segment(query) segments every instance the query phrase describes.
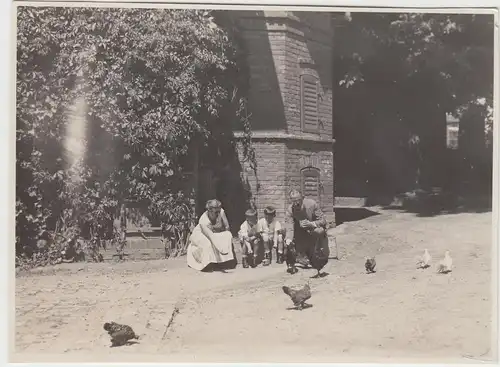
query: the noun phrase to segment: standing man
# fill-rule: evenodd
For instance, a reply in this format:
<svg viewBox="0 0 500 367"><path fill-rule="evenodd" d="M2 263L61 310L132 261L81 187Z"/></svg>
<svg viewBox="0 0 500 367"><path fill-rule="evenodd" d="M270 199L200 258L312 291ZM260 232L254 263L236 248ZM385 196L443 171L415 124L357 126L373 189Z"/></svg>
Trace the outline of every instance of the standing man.
<svg viewBox="0 0 500 367"><path fill-rule="evenodd" d="M286 235L287 239L286 242L293 241L295 242L297 253L297 262L304 266L310 265L309 260L314 250L314 247L319 240L322 246L328 247L328 238L326 232L326 220L322 211L314 199L307 198L303 198L302 194L296 190L292 190L289 195L291 203L287 212L287 217L293 221L293 226L291 231L287 231Z"/></svg>

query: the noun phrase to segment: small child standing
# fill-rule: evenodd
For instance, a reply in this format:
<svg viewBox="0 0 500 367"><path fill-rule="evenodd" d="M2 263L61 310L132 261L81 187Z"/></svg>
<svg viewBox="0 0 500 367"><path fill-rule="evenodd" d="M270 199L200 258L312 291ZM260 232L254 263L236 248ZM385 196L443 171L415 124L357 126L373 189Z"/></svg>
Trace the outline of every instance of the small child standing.
<svg viewBox="0 0 500 367"><path fill-rule="evenodd" d="M272 248L276 249L276 261L279 265L283 263L284 237L284 229L282 229L280 222L276 218L276 212L275 207L269 206L264 209L264 217L259 220L257 224L258 230L262 237L264 248L264 257L263 266L268 266L271 262L271 242L272 244Z"/></svg>
<svg viewBox="0 0 500 367"><path fill-rule="evenodd" d="M238 234L239 239L242 250L242 264L243 268L248 268L250 262L250 265L253 269L256 265L256 259L258 252L258 247L261 239L259 233L257 229L257 214L256 210L252 209L248 209L245 213L246 219L241 225Z"/></svg>

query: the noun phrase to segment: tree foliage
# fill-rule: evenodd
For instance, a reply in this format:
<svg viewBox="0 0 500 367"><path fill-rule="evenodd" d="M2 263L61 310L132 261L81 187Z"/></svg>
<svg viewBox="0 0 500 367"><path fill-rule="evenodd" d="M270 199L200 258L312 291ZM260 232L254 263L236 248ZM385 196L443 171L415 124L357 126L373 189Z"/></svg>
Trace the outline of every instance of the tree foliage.
<svg viewBox="0 0 500 367"><path fill-rule="evenodd" d="M372 70L381 63L385 63L383 78L392 81L397 81L427 72L435 73L440 82L446 85L445 93L450 99L446 105L447 112L454 113L459 107L481 98L485 98L488 104L492 105L493 95L493 52L494 20L492 15L475 14L389 13L354 13L347 15L337 15L335 19L339 33L336 39L335 49L342 63L343 72L338 73L338 84L347 87L366 80Z"/></svg>
<svg viewBox="0 0 500 367"><path fill-rule="evenodd" d="M243 114L245 109L246 77L241 71L242 48L233 29L225 27L229 21L208 11L195 10L141 9L126 8L19 7L17 39L17 175L16 228L18 249L33 244L44 230L55 228L64 215L88 237L103 237L119 206L126 198L133 197L147 205L150 213L160 221L186 221L193 214L171 210L189 202L189 195L180 194L186 185L185 172L191 170L184 162L193 149L213 141L232 140L229 127L234 120L241 120L249 133L249 126ZM248 157L253 150L247 137Z"/></svg>
<svg viewBox="0 0 500 367"><path fill-rule="evenodd" d="M476 127L484 130L486 116L486 129L491 131L492 121L491 109L493 104L493 53L494 19L492 15L482 14L382 13L338 13L333 17L336 26L335 43L334 82L335 88L334 113L339 124L337 129L339 134L352 130L352 134L357 134L361 152L357 152L360 165L367 164L365 177L359 177L364 182L379 180L381 176L386 175L386 181L380 183L380 187L395 183L394 190L402 190L412 185L420 186L419 177L427 170L429 185L444 183L434 180L440 173L446 175L444 166L454 165L442 157L447 153L443 149L446 143L446 113L460 117L470 109L477 110L477 106L484 110L476 120ZM384 136L377 137L377 131L385 131Z"/></svg>

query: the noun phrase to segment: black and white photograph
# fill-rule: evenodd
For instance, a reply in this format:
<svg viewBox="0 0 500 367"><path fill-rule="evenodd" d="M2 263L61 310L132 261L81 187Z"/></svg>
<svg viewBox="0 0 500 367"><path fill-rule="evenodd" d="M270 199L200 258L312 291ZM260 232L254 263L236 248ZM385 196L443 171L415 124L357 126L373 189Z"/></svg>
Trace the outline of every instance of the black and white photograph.
<svg viewBox="0 0 500 367"><path fill-rule="evenodd" d="M12 100L15 130L15 244L10 243L13 280L11 362L277 362L498 363L497 182L495 165L497 104L496 83L498 18L495 9L452 10L250 5L51 3L14 1Z"/></svg>

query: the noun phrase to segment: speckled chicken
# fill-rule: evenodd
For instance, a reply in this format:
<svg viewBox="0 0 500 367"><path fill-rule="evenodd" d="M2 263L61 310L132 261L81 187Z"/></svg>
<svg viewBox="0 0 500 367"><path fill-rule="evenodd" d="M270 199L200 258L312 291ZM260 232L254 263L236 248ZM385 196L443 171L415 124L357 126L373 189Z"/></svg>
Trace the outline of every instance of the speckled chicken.
<svg viewBox="0 0 500 367"><path fill-rule="evenodd" d="M306 304L305 301L306 301L311 298L311 293L309 284L305 284L303 288L296 290L293 289L289 287L285 286L282 287L284 293L288 295L291 299L297 309L302 310Z"/></svg>
<svg viewBox="0 0 500 367"><path fill-rule="evenodd" d="M112 347L125 345L130 340L135 339L139 339L139 337L133 330L130 326L126 325L119 324L114 322L105 322L103 328L107 331L111 338Z"/></svg>
<svg viewBox="0 0 500 367"><path fill-rule="evenodd" d="M298 270L295 265L296 263L296 252L295 243L292 241L288 241L286 244L286 250L285 259L287 267L287 272L291 274L294 274L298 272Z"/></svg>
<svg viewBox="0 0 500 367"><path fill-rule="evenodd" d="M365 260L365 268L367 273L375 273L376 261L375 257L366 257Z"/></svg>

